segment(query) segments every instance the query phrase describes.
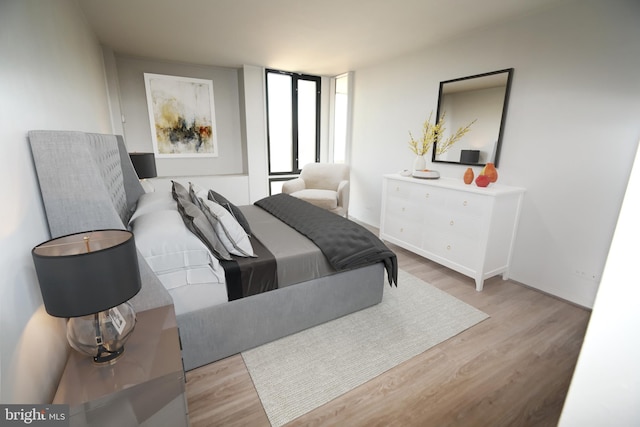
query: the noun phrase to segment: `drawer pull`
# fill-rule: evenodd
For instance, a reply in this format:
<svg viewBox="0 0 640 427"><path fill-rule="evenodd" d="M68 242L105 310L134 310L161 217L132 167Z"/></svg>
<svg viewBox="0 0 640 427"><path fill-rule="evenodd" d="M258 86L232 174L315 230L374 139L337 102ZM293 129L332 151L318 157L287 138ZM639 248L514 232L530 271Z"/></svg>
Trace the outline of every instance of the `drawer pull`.
<svg viewBox="0 0 640 427"><path fill-rule="evenodd" d="M464 202L463 200L463 206L467 206L468 204L469 203L465 200Z"/></svg>
<svg viewBox="0 0 640 427"><path fill-rule="evenodd" d="M428 194L427 192L425 195L425 198L429 198L430 196L429 192Z"/></svg>
<svg viewBox="0 0 640 427"><path fill-rule="evenodd" d="M452 219L450 222L450 226L453 226L454 225L454 221Z"/></svg>
<svg viewBox="0 0 640 427"><path fill-rule="evenodd" d="M449 250L451 249L451 245L447 245L446 249Z"/></svg>

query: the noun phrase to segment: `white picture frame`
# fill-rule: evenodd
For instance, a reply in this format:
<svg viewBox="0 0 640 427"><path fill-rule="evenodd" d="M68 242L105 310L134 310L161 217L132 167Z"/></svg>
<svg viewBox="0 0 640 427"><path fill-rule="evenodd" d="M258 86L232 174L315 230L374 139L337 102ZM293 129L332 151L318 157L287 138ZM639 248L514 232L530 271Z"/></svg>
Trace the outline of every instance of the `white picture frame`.
<svg viewBox="0 0 640 427"><path fill-rule="evenodd" d="M213 82L209 80L149 73L144 73L145 86L151 134L155 156L159 158L205 157L218 157L213 91Z"/></svg>

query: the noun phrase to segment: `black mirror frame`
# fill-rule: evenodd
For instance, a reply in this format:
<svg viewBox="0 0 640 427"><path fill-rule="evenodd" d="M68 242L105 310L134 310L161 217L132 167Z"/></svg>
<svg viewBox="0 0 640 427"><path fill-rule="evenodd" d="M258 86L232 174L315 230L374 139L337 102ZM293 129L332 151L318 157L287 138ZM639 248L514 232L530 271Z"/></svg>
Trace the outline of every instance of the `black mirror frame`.
<svg viewBox="0 0 640 427"><path fill-rule="evenodd" d="M443 81L440 82L439 86L438 101L436 119L436 123L438 123L440 119L443 90L443 86L448 83L450 83L493 75L503 73L507 73L507 78L505 94L498 137L496 144L495 158L493 163L497 168L499 160L504 128L505 124L512 81L514 68L508 68L500 70L464 77ZM443 160L436 160L436 147L434 146L432 150L432 162L443 163L456 164L472 166L482 166L482 163L476 163L458 162Z"/></svg>

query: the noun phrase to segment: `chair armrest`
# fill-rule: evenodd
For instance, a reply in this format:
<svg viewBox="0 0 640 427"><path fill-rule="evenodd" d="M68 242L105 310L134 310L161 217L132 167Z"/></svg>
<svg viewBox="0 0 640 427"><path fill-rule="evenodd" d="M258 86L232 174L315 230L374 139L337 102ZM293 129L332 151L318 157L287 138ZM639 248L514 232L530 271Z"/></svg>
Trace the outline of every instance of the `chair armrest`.
<svg viewBox="0 0 640 427"><path fill-rule="evenodd" d="M298 177L283 183L282 190L283 193L290 194L299 191L304 190L306 187L305 181L301 178Z"/></svg>
<svg viewBox="0 0 640 427"><path fill-rule="evenodd" d="M349 201L350 189L349 181L343 179L338 186L337 193L338 200L337 205L344 208L348 210Z"/></svg>

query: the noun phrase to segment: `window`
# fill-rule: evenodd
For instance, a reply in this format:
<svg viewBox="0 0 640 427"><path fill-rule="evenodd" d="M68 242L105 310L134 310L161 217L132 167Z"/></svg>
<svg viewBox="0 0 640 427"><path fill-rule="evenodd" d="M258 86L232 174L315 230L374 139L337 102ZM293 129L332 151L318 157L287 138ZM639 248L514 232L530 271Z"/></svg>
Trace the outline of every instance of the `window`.
<svg viewBox="0 0 640 427"><path fill-rule="evenodd" d="M266 70L268 155L270 187L272 192L280 187L271 183L283 179L282 175L297 175L305 164L319 161L320 145L320 77L293 73L275 70Z"/></svg>

